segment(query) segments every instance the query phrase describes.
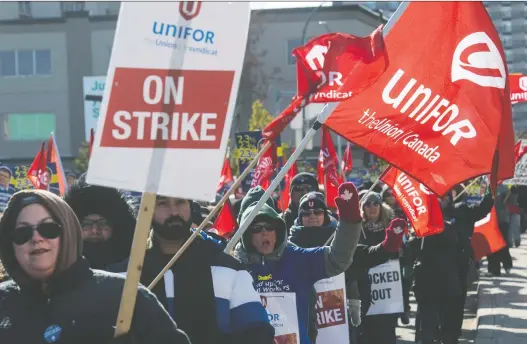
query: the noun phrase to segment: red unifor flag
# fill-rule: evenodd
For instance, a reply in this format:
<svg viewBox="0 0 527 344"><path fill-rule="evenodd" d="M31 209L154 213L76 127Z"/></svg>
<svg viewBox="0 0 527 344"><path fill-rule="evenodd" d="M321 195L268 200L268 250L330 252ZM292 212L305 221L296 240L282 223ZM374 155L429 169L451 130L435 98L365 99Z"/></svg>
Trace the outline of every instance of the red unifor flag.
<svg viewBox="0 0 527 344"><path fill-rule="evenodd" d="M474 233L473 233L471 242L474 253L474 257L475 261L479 261L482 258L498 251L505 247L506 243L499 228L496 210L494 206L490 213L483 219L475 223Z"/></svg>
<svg viewBox="0 0 527 344"><path fill-rule="evenodd" d="M386 49L389 53L390 64L387 69L373 86L339 104L324 124L350 141L359 145L428 186L436 194L443 195L456 184L476 176L492 173L493 181L511 178L514 174L513 133L507 66L499 37L490 18L481 2L411 2L403 4L406 8L385 38Z"/></svg>
<svg viewBox="0 0 527 344"><path fill-rule="evenodd" d="M276 144L272 142L271 146L260 158L253 174L253 179L251 184L251 188L258 186L260 186L266 189L269 187L276 165L277 160L276 151Z"/></svg>
<svg viewBox="0 0 527 344"><path fill-rule="evenodd" d="M30 167L29 168L26 176L31 182L36 189L48 190L50 180L49 180L44 177L47 169L47 161L45 151L45 142L43 141L41 145L41 149L40 150L35 157Z"/></svg>
<svg viewBox="0 0 527 344"><path fill-rule="evenodd" d="M365 37L357 37L352 35L340 33L330 33L319 36L311 40L303 46L294 49L292 53L296 57L297 65L297 94L292 100L291 104L264 129L263 134L267 139L276 139L302 108L310 103L316 103L338 101L344 100L368 87L375 82L386 69L388 61L385 51L381 25L369 36Z"/></svg>
<svg viewBox="0 0 527 344"><path fill-rule="evenodd" d="M344 174L346 174L352 171L353 166L352 157L351 145L348 141L348 143L344 152L344 153L341 164L341 172L342 170Z"/></svg>
<svg viewBox="0 0 527 344"><path fill-rule="evenodd" d="M509 81L510 93L511 103L514 104L527 101L527 77L519 73L513 73L509 75Z"/></svg>
<svg viewBox="0 0 527 344"><path fill-rule="evenodd" d="M284 187L282 191L281 190L280 198L278 203L279 207L282 211L282 212L286 210L289 206L290 200L290 192L291 182L294 177L298 174L298 170L295 162L291 167L286 174L284 178ZM283 165L285 165L286 161L285 157L283 157ZM294 153L294 148L293 151Z"/></svg>
<svg viewBox="0 0 527 344"><path fill-rule="evenodd" d="M224 163L222 168L221 173L220 179L217 188L216 193L218 193L226 186L233 182L233 178L232 171L228 157L225 157Z"/></svg>
<svg viewBox="0 0 527 344"><path fill-rule="evenodd" d="M527 146L526 144L523 148L522 145L522 140L519 140L515 145L514 147L515 163L516 164L520 161L523 156L527 153Z"/></svg>
<svg viewBox="0 0 527 344"><path fill-rule="evenodd" d="M230 238L237 227L237 223L230 201L227 200L213 223L212 228L216 230L217 234L225 238Z"/></svg>
<svg viewBox="0 0 527 344"><path fill-rule="evenodd" d="M325 188L327 206L331 208L337 208L333 198L338 197L338 188L341 183L338 171L338 158L332 139L330 132L326 127L322 127L321 144L317 169L317 177L319 184L323 184Z"/></svg>
<svg viewBox="0 0 527 344"><path fill-rule="evenodd" d="M393 190L393 194L412 225L417 236L421 238L441 233L444 229L444 224L441 207L436 195L430 191L422 184L403 172L393 167L390 167L381 175L380 180L386 184Z"/></svg>

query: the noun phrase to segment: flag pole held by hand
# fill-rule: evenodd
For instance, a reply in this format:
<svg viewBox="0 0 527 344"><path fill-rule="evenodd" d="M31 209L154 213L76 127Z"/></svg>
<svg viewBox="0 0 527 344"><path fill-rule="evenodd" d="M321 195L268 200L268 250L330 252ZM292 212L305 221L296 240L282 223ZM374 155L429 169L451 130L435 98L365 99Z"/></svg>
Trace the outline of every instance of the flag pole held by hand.
<svg viewBox="0 0 527 344"><path fill-rule="evenodd" d="M228 199L230 195L234 193L241 183L254 168L261 157L271 146L271 142L268 140L255 157L242 173L234 182L218 203L189 238L181 247L178 251L150 284L147 289L152 290L155 286L164 276L164 275L173 265L201 232L213 217L221 208Z"/></svg>

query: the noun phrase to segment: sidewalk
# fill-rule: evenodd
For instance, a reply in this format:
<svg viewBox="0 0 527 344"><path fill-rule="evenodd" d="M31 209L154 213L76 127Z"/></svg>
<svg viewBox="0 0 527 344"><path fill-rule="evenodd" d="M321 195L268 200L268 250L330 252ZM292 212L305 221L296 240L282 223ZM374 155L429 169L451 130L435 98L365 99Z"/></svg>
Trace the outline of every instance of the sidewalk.
<svg viewBox="0 0 527 344"><path fill-rule="evenodd" d="M511 254L513 258L513 268L510 276L492 277L488 277L485 275L487 268L485 263L480 274L479 297L477 316L477 331L475 344L527 344L527 236L525 233L522 237L522 246L511 249Z"/></svg>

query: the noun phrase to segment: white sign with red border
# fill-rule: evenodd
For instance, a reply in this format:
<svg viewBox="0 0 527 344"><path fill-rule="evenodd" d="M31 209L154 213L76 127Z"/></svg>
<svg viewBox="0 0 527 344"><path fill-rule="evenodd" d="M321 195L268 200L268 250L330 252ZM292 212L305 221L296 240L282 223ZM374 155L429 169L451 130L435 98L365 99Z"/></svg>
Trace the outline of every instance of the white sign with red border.
<svg viewBox="0 0 527 344"><path fill-rule="evenodd" d="M124 189L206 201L214 198L229 135L245 53L250 15L249 2L206 2L185 1L181 2L123 2L121 6L103 101L87 177L88 183Z"/></svg>

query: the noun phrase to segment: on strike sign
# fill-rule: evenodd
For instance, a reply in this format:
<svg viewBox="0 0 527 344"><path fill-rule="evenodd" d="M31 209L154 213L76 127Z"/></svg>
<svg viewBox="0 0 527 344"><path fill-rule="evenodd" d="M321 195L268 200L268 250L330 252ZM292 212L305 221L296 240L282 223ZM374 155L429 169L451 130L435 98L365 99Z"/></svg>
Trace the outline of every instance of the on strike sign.
<svg viewBox="0 0 527 344"><path fill-rule="evenodd" d="M121 7L103 101L87 177L89 183L124 189L199 200L213 200L222 165L236 100L248 33L250 10L248 3L236 2L183 2L152 2L123 3Z"/></svg>
<svg viewBox="0 0 527 344"><path fill-rule="evenodd" d="M349 341L348 314L347 312L345 278L343 273L336 276L318 281L314 285L317 295L316 303L317 325L318 333L316 343L344 343Z"/></svg>

